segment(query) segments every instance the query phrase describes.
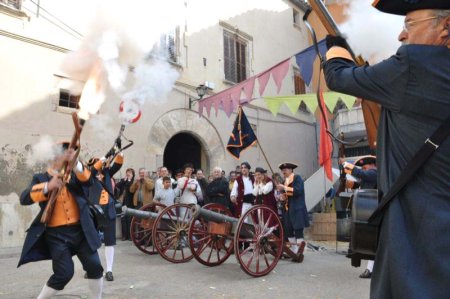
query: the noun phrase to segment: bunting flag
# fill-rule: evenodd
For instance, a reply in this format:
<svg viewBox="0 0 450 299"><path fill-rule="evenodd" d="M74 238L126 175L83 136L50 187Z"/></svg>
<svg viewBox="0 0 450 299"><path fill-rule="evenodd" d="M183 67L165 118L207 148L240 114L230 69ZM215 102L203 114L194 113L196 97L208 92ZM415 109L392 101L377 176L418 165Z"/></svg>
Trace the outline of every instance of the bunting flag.
<svg viewBox="0 0 450 299"><path fill-rule="evenodd" d="M291 56L270 68L230 88L224 90L214 95L205 98L200 101L198 113L201 117L205 109L209 117L212 106L216 111L216 117L218 114L218 109L223 109L228 118L236 108L244 103L250 103L253 99L253 94L256 80L258 84L259 97L263 97L268 83L271 76L276 86L276 92L279 93L282 87L283 81L289 72ZM310 46L302 51L295 55L296 62L300 70L301 75L306 84L310 85L312 77L313 65L317 55L314 46ZM284 102L293 113L296 113L299 104L298 99L286 99ZM319 51L323 56L326 51L326 45L325 40L321 40L318 44ZM311 99L303 100L311 111L315 111L316 106ZM272 113L276 114L281 106L271 101ZM348 107L351 100L347 97L345 102ZM245 93L245 98L241 99L241 92Z"/></svg>
<svg viewBox="0 0 450 299"><path fill-rule="evenodd" d="M235 120L232 132L226 147L228 152L235 158L239 160L240 156L240 153L257 142L256 136L241 106L239 106L237 116Z"/></svg>
<svg viewBox="0 0 450 299"><path fill-rule="evenodd" d="M297 65L298 65L301 75L305 83L309 86L311 82L312 78L313 69L313 65L317 55L314 46L311 46L295 55ZM325 38L318 43L319 52L323 57L327 51L326 45Z"/></svg>
<svg viewBox="0 0 450 299"><path fill-rule="evenodd" d="M306 105L310 112L314 114L318 106L317 96L316 93L310 93L306 94L302 94L291 96L267 97L263 97L265 101L267 108L271 111L274 116L276 116L282 104L285 104L294 115L296 114L301 102L302 102ZM323 92L324 101L329 110L332 111L334 110L338 100L342 100L350 111L356 100L355 96L351 96L336 92Z"/></svg>
<svg viewBox="0 0 450 299"><path fill-rule="evenodd" d="M332 155L332 144L331 139L327 132L328 128L327 109L324 100L323 96L322 91L319 91L320 99L320 104L321 108L324 113L321 114L320 121L320 135L319 154L318 158L320 166L323 166L327 177L330 181L333 181L332 166L331 153Z"/></svg>

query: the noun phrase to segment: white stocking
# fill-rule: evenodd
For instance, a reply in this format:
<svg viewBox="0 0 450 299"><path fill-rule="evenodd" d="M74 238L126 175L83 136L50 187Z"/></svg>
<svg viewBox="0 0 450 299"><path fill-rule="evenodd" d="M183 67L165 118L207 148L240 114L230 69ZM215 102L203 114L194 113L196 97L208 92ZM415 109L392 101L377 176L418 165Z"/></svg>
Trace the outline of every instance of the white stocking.
<svg viewBox="0 0 450 299"><path fill-rule="evenodd" d="M50 298L55 295L58 291L50 287L45 284L43 288L37 298L38 299L45 299Z"/></svg>
<svg viewBox="0 0 450 299"><path fill-rule="evenodd" d="M374 261L373 260L369 260L367 264L367 271L368 269L371 273L372 272L374 264Z"/></svg>
<svg viewBox="0 0 450 299"><path fill-rule="evenodd" d="M91 296L92 299L101 299L102 297L103 281L103 277L102 277L98 279L88 279L88 283Z"/></svg>
<svg viewBox="0 0 450 299"><path fill-rule="evenodd" d="M105 250L106 268L106 272L112 272L113 263L114 259L114 246L105 246Z"/></svg>
<svg viewBox="0 0 450 299"><path fill-rule="evenodd" d="M291 248L290 248L292 252L296 254L298 250L297 240L294 236L293 238L288 238L288 239L291 244Z"/></svg>

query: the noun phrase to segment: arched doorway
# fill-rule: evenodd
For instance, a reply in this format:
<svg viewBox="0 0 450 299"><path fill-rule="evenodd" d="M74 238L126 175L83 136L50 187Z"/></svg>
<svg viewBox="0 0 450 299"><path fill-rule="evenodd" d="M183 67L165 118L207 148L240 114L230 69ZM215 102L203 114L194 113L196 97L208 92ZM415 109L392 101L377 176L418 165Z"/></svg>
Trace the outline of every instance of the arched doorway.
<svg viewBox="0 0 450 299"><path fill-rule="evenodd" d="M188 163L192 163L196 169L201 168L202 156L202 149L201 145L197 139L193 135L186 133L178 133L171 138L168 142L164 150L163 159L163 165L173 172L180 168L182 168L184 164Z"/></svg>

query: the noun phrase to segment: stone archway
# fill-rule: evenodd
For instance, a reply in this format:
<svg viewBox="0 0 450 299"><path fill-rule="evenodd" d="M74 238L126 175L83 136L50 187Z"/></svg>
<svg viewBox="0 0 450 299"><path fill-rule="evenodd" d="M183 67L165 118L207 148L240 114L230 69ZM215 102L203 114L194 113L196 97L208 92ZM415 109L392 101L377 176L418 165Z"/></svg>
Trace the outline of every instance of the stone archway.
<svg viewBox="0 0 450 299"><path fill-rule="evenodd" d="M204 117L199 117L197 112L192 111L185 109L177 109L169 111L157 119L151 128L148 143L148 152L157 155L163 155L166 145L173 136L180 133L188 133L196 137L196 139L200 142L206 157L205 165L201 165L207 171L209 171L211 167L221 164L225 158L225 147L216 128Z"/></svg>

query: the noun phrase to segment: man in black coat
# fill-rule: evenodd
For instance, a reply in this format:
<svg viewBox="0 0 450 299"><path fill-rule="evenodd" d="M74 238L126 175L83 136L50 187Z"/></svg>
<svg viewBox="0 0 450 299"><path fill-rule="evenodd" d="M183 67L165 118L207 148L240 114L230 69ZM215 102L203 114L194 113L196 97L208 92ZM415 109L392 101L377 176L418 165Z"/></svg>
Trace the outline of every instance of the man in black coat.
<svg viewBox="0 0 450 299"><path fill-rule="evenodd" d="M68 149L68 143L63 143L61 147L62 153L56 157L47 172L35 174L29 186L21 194L20 201L21 205L30 205L36 203L40 204L41 210L28 229L18 267L29 262L52 259L53 274L44 286L38 297L40 299L50 298L65 287L74 275L74 264L71 256L77 255L89 279L88 283L92 298L101 298L103 281L103 270L97 250L101 245L99 236L89 212L89 207L82 188L92 183L91 173L77 160L68 182L64 182L59 174L65 163L73 160L75 153L73 149ZM49 222L45 224L40 221L42 215L50 197L53 192L57 192L56 203Z"/></svg>
<svg viewBox="0 0 450 299"><path fill-rule="evenodd" d="M438 145L428 139L444 122L450 115L450 42L449 38L450 20L450 0L379 0L373 3L381 11L405 16L404 26L398 38L402 45L395 55L377 64L357 67L342 41L327 37L327 61L324 66L326 81L329 88L336 91L371 100L381 105L382 109L379 121L377 147L378 189L384 194L388 192L406 165L424 143L436 149L431 156L406 185L393 199L384 213L379 236L379 241L371 284L371 298L449 298L450 264L450 239L447 234L450 224L450 138Z"/></svg>

